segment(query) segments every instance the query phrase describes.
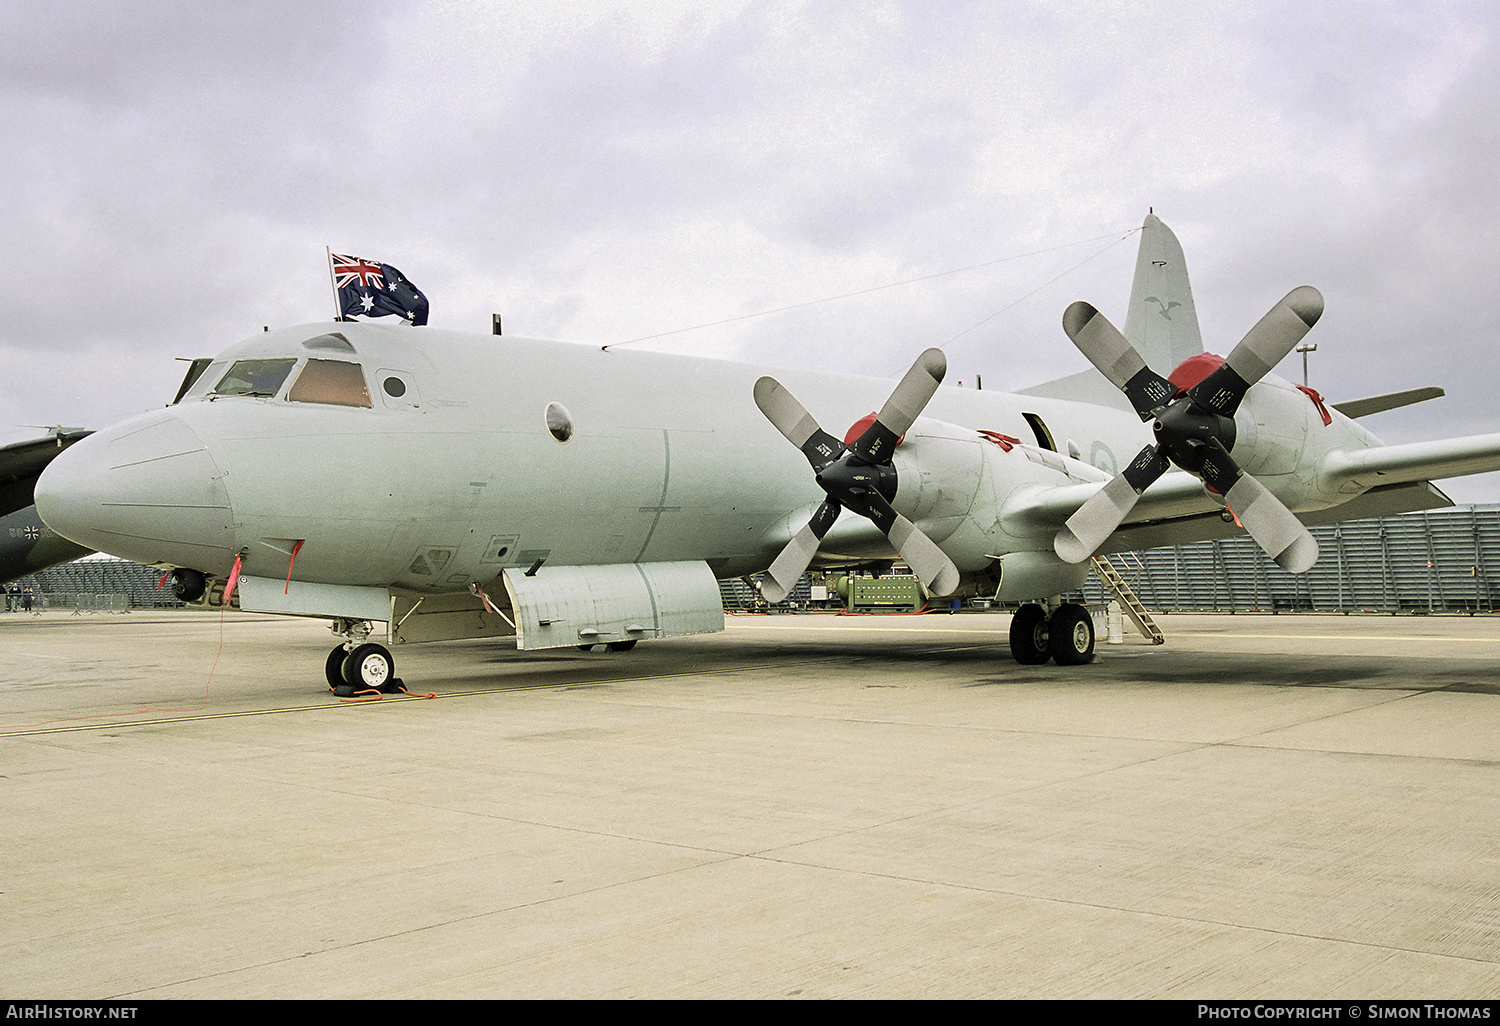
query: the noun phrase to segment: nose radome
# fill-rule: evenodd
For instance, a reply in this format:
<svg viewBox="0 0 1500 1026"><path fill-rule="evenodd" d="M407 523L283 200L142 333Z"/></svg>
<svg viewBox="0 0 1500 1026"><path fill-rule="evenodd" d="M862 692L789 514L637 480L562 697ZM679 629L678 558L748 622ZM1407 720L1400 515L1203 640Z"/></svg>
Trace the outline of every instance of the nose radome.
<svg viewBox="0 0 1500 1026"><path fill-rule="evenodd" d="M164 410L138 417L92 435L66 449L49 464L35 485L35 501L43 521L60 535L85 546L142 563L167 563L214 573L227 569L233 558L233 518L220 470L199 436L173 412Z"/></svg>

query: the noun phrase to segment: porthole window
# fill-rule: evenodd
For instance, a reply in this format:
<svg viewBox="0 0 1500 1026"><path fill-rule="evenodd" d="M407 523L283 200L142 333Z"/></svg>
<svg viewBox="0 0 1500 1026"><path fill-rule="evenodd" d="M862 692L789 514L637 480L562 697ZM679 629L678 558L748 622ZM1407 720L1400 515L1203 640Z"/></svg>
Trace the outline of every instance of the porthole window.
<svg viewBox="0 0 1500 1026"><path fill-rule="evenodd" d="M399 378L392 376L385 379L383 383L383 388L386 394L394 398L398 398L404 396L407 390L405 383Z"/></svg>
<svg viewBox="0 0 1500 1026"><path fill-rule="evenodd" d="M574 433L575 427L572 416L560 402L552 402L547 405L545 412L545 421L548 432L559 442L565 443L570 440Z"/></svg>

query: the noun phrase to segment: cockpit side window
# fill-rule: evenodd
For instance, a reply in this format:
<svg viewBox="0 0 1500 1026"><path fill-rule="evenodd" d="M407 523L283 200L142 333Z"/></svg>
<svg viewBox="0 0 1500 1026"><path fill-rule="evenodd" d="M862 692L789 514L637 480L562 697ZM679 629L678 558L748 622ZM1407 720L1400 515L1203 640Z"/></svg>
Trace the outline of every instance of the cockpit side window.
<svg viewBox="0 0 1500 1026"><path fill-rule="evenodd" d="M371 399L361 366L357 364L331 360L310 359L300 373L287 394L288 401L371 408Z"/></svg>
<svg viewBox="0 0 1500 1026"><path fill-rule="evenodd" d="M261 359L257 360L242 360L234 363L213 390L215 395L234 395L264 397L274 396L281 387L296 363L296 359Z"/></svg>

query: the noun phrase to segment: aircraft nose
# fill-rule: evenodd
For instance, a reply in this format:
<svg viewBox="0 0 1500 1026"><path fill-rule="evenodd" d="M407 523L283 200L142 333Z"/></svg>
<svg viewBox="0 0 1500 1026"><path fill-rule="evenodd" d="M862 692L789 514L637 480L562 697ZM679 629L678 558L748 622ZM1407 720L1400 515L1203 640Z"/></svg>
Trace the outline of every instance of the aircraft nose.
<svg viewBox="0 0 1500 1026"><path fill-rule="evenodd" d="M143 563L163 563L220 573L233 561L233 518L222 474L200 437L175 413L163 410L132 419L77 442L54 458L35 484L35 501L42 520L60 535L87 547Z"/></svg>

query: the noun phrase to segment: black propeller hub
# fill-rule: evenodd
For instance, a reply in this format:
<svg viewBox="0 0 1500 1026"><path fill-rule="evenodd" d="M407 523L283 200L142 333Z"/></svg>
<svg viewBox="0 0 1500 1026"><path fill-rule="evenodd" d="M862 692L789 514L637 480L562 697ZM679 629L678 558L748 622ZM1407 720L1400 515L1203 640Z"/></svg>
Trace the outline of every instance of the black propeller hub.
<svg viewBox="0 0 1500 1026"><path fill-rule="evenodd" d="M1201 475L1205 458L1214 450L1213 442L1217 441L1225 452L1233 448L1236 437L1236 426L1233 418L1215 412L1200 405L1189 396L1184 396L1157 413L1154 431L1158 448L1182 469Z"/></svg>
<svg viewBox="0 0 1500 1026"><path fill-rule="evenodd" d="M889 501L894 498L897 488L897 475L894 467L887 464L869 464L861 460L851 452L846 452L841 458L830 464L816 475L816 481L831 498L856 512L869 516L871 507L868 497L873 493Z"/></svg>

